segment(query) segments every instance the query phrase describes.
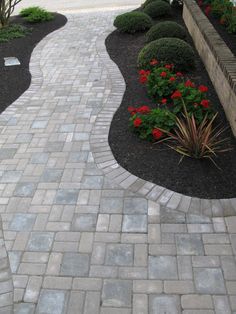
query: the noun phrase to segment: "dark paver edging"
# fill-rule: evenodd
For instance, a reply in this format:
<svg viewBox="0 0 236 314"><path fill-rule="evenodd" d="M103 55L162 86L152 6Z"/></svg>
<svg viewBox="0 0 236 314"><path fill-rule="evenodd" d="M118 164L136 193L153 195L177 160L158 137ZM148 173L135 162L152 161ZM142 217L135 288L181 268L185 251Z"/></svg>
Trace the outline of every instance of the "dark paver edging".
<svg viewBox="0 0 236 314"><path fill-rule="evenodd" d="M206 68L214 86L225 112L234 134L236 137L236 58L208 19L203 13L197 4L194 0L184 0L183 17L188 30L192 37L197 50Z"/></svg>
<svg viewBox="0 0 236 314"><path fill-rule="evenodd" d="M113 116L121 103L126 86L123 77L115 63L111 60L106 50L105 43L106 38L114 29L110 29L103 33L97 41L97 52L108 72L108 80L111 87L111 91L107 98L104 98L104 104L96 119L90 138L91 150L93 153L96 164L104 173L108 177L123 188L139 194L171 210L175 210L186 213L205 215L211 217L231 216L236 214L236 198L226 199L203 199L192 197L177 193L163 187L139 178L120 166L113 155L108 142L109 129Z"/></svg>

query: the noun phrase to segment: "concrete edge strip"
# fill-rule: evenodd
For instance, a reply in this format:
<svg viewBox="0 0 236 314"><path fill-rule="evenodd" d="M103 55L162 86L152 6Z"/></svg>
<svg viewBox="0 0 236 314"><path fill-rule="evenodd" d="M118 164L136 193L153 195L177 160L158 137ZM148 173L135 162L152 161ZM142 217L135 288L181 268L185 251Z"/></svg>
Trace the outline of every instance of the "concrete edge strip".
<svg viewBox="0 0 236 314"><path fill-rule="evenodd" d="M121 103L126 87L124 79L117 66L110 58L105 47L105 39L114 29L110 28L101 35L96 42L97 52L108 73L108 78L111 85L111 92L98 115L93 128L90 139L91 149L96 163L99 169L101 169L105 175L123 188L139 194L151 201L155 202L169 210L192 214L203 215L210 217L214 217L231 216L236 215L236 198L226 199L203 199L189 196L178 193L140 178L134 175L122 167L115 158L110 148L108 140L109 132L108 128L101 128L101 123L109 121L109 126L110 125L114 115ZM102 157L102 152L107 158L107 162L100 162L98 158Z"/></svg>

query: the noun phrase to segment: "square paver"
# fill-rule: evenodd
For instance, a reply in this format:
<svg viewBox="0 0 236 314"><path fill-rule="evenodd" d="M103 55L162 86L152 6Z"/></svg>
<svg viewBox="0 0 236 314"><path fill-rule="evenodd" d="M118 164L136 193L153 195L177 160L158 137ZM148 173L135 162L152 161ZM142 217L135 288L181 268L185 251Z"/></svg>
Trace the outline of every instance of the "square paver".
<svg viewBox="0 0 236 314"><path fill-rule="evenodd" d="M31 163L34 164L46 164L49 158L49 154L47 153L33 153L31 159Z"/></svg>
<svg viewBox="0 0 236 314"><path fill-rule="evenodd" d="M40 179L41 182L60 182L61 176L62 178L63 170L57 169L56 169L45 169Z"/></svg>
<svg viewBox="0 0 236 314"><path fill-rule="evenodd" d="M123 219L122 230L123 232L132 233L146 233L147 231L147 215L124 215Z"/></svg>
<svg viewBox="0 0 236 314"><path fill-rule="evenodd" d="M55 142L48 142L46 148L45 146L45 150L43 151L48 152L60 152L62 151L64 146L64 142L60 142L59 141Z"/></svg>
<svg viewBox="0 0 236 314"><path fill-rule="evenodd" d="M70 132L74 132L75 126L77 125L73 124L63 124L65 125L61 125L60 130L60 132L64 132L66 133Z"/></svg>
<svg viewBox="0 0 236 314"><path fill-rule="evenodd" d="M88 160L88 156L89 152L85 151L81 151L83 152L72 152L69 156L68 162L74 163L85 162Z"/></svg>
<svg viewBox="0 0 236 314"><path fill-rule="evenodd" d="M35 305L30 303L17 303L19 304L14 304L14 313L21 314L34 314L35 312Z"/></svg>
<svg viewBox="0 0 236 314"><path fill-rule="evenodd" d="M102 198L100 204L100 212L103 213L122 213L123 209L123 199L121 198Z"/></svg>
<svg viewBox="0 0 236 314"><path fill-rule="evenodd" d="M33 136L31 133L20 133L22 134L18 134L15 140L15 143L29 143L31 140Z"/></svg>
<svg viewBox="0 0 236 314"><path fill-rule="evenodd" d="M127 214L147 214L147 209L148 207L147 200L142 198L126 198L124 201L124 213Z"/></svg>
<svg viewBox="0 0 236 314"><path fill-rule="evenodd" d="M204 255L204 251L201 235L197 234L176 234L176 240L177 254L180 255Z"/></svg>
<svg viewBox="0 0 236 314"><path fill-rule="evenodd" d="M108 245L107 246L106 259L106 263L107 265L126 266L132 266L133 264L133 247L132 245L120 244L110 244Z"/></svg>
<svg viewBox="0 0 236 314"><path fill-rule="evenodd" d="M82 189L101 189L103 184L103 176L85 176L81 185L82 185Z"/></svg>
<svg viewBox="0 0 236 314"><path fill-rule="evenodd" d="M58 204L62 204L67 205L65 204L72 205L77 203L77 202L79 191L80 190L74 189L69 190L71 189L66 190L63 189L59 190L58 189L55 199L55 203Z"/></svg>
<svg viewBox="0 0 236 314"><path fill-rule="evenodd" d="M179 314L181 313L180 300L179 296L165 295L150 295L149 300L149 313L152 314Z"/></svg>
<svg viewBox="0 0 236 314"><path fill-rule="evenodd" d="M88 276L89 268L89 255L87 254L73 253L65 253L63 256L61 268L61 275L70 276L76 276L80 277Z"/></svg>
<svg viewBox="0 0 236 314"><path fill-rule="evenodd" d="M72 229L72 230L77 231L95 231L96 229L97 218L97 214L76 214L73 220Z"/></svg>
<svg viewBox="0 0 236 314"><path fill-rule="evenodd" d="M149 278L152 279L158 279L165 280L178 279L177 266L176 257L172 256L149 256L148 268L149 274Z"/></svg>
<svg viewBox="0 0 236 314"><path fill-rule="evenodd" d="M22 173L22 171L14 171L8 170L10 171L4 171L2 176L1 178L1 182L4 183L16 183L20 180Z"/></svg>
<svg viewBox="0 0 236 314"><path fill-rule="evenodd" d="M36 216L35 214L15 214L9 226L9 230L18 231L30 231L33 227L35 222Z"/></svg>
<svg viewBox="0 0 236 314"><path fill-rule="evenodd" d="M37 121L34 121L32 124L31 128L34 129L41 129L46 127L48 123L48 121L46 120L41 120Z"/></svg>
<svg viewBox="0 0 236 314"><path fill-rule="evenodd" d="M109 279L111 280L104 280L104 282L102 294L102 306L119 307L131 307L132 289L132 281L126 280L115 280Z"/></svg>
<svg viewBox="0 0 236 314"><path fill-rule="evenodd" d="M50 251L52 246L54 233L50 232L32 232L29 239L27 249L30 251Z"/></svg>
<svg viewBox="0 0 236 314"><path fill-rule="evenodd" d="M194 270L194 274L196 289L198 293L207 294L225 294L226 292L225 288L223 275L221 269L219 268L195 268Z"/></svg>
<svg viewBox="0 0 236 314"><path fill-rule="evenodd" d="M31 182L21 182L17 184L14 192L14 196L21 197L32 197L34 195L36 188L36 184Z"/></svg>
<svg viewBox="0 0 236 314"><path fill-rule="evenodd" d="M36 314L64 314L64 311L66 306L67 294L65 291L61 290L49 290L43 289L41 292L36 310Z"/></svg>
<svg viewBox="0 0 236 314"><path fill-rule="evenodd" d="M16 148L1 148L0 151L0 160L8 159L12 159L14 156L17 150Z"/></svg>

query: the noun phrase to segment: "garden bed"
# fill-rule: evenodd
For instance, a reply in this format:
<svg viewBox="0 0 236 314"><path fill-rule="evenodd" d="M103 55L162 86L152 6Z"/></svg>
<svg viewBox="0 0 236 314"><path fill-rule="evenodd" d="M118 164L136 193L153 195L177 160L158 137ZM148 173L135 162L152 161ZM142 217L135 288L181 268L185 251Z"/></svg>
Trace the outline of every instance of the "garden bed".
<svg viewBox="0 0 236 314"><path fill-rule="evenodd" d="M0 74L1 78L0 83L0 112L1 112L19 97L24 91L28 89L31 81L31 75L29 71L29 65L31 54L37 43L41 41L45 36L61 27L65 25L67 20L65 16L56 13L55 18L51 21L40 23L35 24L31 24L24 22L22 18L18 16L12 18L11 22L16 24L20 24L27 27L32 29L31 33L22 38L14 39L6 43L0 43ZM4 57L17 57L22 65L17 66L13 66L7 67L4 66Z"/></svg>
<svg viewBox="0 0 236 314"><path fill-rule="evenodd" d="M155 103L150 100L147 96L146 88L138 82L137 57L139 52L145 44L145 33L137 33L133 35L119 33L115 31L106 38L106 44L107 50L111 58L118 66L126 82L126 89L123 100L120 107L114 116L111 126L109 136L109 142L113 153L119 164L133 174L141 178L177 192L187 195L196 197L213 199L228 198L236 197L236 185L231 183L236 181L236 141L229 128L227 132L231 139L232 151L220 155L216 159L217 165L221 168L221 172L208 160L200 160L185 158L179 165L180 155L163 144L157 143L151 143L140 139L130 131L128 126L130 115L127 109L130 106L138 107L142 105L148 105L152 108L155 108ZM209 87L208 97L214 105L215 109L219 112L218 121L221 121L224 125L228 125L223 109L216 94L206 70L196 50L196 70L187 76L198 84L203 84ZM171 20L183 25L182 12L176 9L172 9L172 17L164 20ZM193 45L190 35L188 41Z"/></svg>

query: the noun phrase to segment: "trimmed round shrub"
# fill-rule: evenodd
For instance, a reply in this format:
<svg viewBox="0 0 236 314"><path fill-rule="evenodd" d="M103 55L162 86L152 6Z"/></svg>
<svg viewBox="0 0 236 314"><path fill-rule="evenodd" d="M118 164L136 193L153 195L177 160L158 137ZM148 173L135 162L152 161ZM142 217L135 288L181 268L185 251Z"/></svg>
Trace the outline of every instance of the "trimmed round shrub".
<svg viewBox="0 0 236 314"><path fill-rule="evenodd" d="M143 12L147 14L151 17L153 18L170 15L171 11L171 5L166 2L161 0L157 0L153 2L152 2L146 6L145 7L143 10Z"/></svg>
<svg viewBox="0 0 236 314"><path fill-rule="evenodd" d="M140 68L144 68L149 65L152 59L156 59L162 62L173 63L177 70L184 71L188 71L192 68L194 68L194 62L195 56L193 48L189 44L182 40L177 38L162 38L151 42L144 47L140 52L138 56L138 65Z"/></svg>
<svg viewBox="0 0 236 314"><path fill-rule="evenodd" d="M186 32L184 28L182 26L175 22L169 21L164 21L166 22L161 22L153 26L146 34L147 42L150 42L158 39L161 38L167 37L185 39L186 37Z"/></svg>
<svg viewBox="0 0 236 314"><path fill-rule="evenodd" d="M152 23L152 19L146 14L142 12L129 12L117 16L114 21L114 26L121 32L134 33L138 31L143 31L150 28L153 24Z"/></svg>
<svg viewBox="0 0 236 314"><path fill-rule="evenodd" d="M158 1L156 0L147 0L142 4L141 8L143 9L148 5L153 2ZM170 3L169 0L161 0L166 2L169 3Z"/></svg>

